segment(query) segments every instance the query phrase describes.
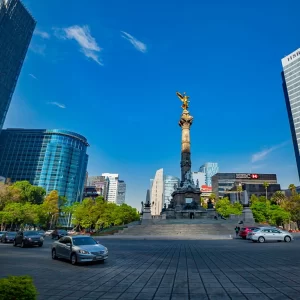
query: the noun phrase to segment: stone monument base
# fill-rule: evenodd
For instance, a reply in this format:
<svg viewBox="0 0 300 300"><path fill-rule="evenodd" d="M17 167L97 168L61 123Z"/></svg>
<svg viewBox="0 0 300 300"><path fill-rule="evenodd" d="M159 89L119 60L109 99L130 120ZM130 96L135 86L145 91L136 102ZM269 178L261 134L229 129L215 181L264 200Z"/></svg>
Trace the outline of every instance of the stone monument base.
<svg viewBox="0 0 300 300"><path fill-rule="evenodd" d="M252 211L250 208L251 207L244 207L242 214L242 220L244 224L250 225L254 225L255 223L255 222Z"/></svg>

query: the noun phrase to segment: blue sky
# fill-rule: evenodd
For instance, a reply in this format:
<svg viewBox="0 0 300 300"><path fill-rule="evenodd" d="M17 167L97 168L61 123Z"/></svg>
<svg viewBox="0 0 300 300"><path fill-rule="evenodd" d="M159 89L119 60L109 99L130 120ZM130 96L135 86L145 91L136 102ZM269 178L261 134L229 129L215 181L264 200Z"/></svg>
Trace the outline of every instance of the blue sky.
<svg viewBox="0 0 300 300"><path fill-rule="evenodd" d="M278 1L225 1L221 0L203 1L187 0L183 1L171 0L161 1L151 0L111 1L89 0L23 0L38 22L7 117L5 127L42 128L60 128L74 131L86 136L90 144L88 172L93 176L105 172L118 173L127 183L126 202L138 208L145 198L150 179L154 176L156 170L163 167L166 174L180 176L180 144L181 134L178 122L181 112L181 103L176 96L175 91L187 92L190 97L190 111L194 118L191 134L192 144L192 168L196 171L202 163L209 161L219 162L221 172L238 172L277 173L283 189L290 183L298 184L297 172L281 84L281 58L300 47L299 31L300 23L300 2L296 0Z"/></svg>

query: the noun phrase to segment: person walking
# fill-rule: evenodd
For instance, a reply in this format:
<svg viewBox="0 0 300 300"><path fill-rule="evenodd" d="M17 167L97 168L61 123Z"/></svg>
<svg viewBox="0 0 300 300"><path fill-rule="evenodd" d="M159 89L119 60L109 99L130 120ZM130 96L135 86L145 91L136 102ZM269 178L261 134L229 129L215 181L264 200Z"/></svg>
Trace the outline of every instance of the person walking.
<svg viewBox="0 0 300 300"><path fill-rule="evenodd" d="M238 234L240 230L240 227L236 226L235 228L236 236L237 239L238 235Z"/></svg>

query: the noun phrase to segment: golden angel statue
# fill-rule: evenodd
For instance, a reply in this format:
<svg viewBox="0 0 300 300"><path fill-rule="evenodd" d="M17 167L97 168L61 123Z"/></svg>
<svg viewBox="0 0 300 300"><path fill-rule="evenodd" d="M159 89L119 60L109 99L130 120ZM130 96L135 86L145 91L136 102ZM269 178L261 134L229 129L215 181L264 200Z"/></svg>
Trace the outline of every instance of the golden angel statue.
<svg viewBox="0 0 300 300"><path fill-rule="evenodd" d="M177 92L176 93L176 94L181 101L183 102L182 106L181 106L183 110L187 110L189 106L189 95L188 97L184 91L183 96L181 93Z"/></svg>

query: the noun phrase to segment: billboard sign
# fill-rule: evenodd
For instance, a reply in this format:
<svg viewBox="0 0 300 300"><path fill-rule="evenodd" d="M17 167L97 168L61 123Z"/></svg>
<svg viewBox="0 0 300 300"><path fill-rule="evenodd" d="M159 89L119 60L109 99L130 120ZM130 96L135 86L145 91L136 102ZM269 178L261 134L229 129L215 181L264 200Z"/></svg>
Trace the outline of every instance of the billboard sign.
<svg viewBox="0 0 300 300"><path fill-rule="evenodd" d="M201 192L212 192L212 187L211 186L203 185L201 187Z"/></svg>
<svg viewBox="0 0 300 300"><path fill-rule="evenodd" d="M249 174L245 173L247 174L236 174L236 179L259 179L259 175L257 174Z"/></svg>

